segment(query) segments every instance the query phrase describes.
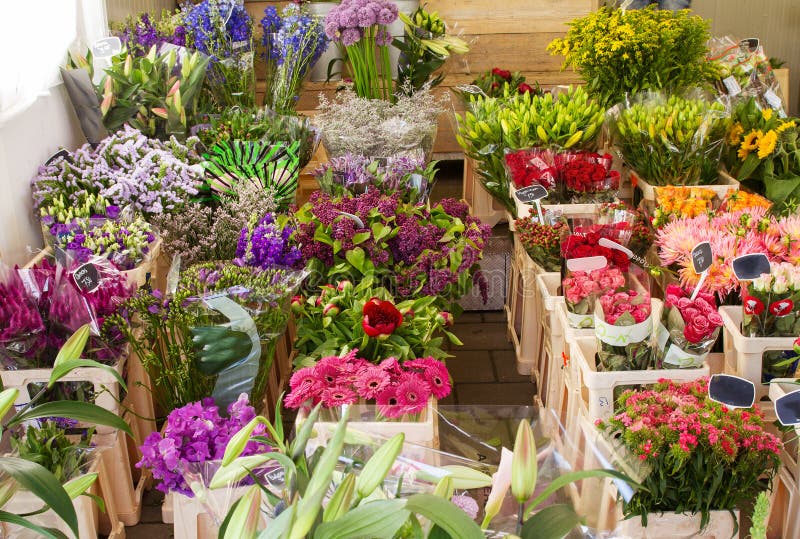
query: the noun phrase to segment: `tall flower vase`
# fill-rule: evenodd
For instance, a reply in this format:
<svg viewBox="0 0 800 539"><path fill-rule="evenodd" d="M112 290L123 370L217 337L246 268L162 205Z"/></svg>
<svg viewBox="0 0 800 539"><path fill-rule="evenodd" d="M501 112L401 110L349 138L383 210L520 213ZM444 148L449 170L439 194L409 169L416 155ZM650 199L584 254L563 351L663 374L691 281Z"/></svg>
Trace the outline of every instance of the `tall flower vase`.
<svg viewBox="0 0 800 539"><path fill-rule="evenodd" d="M328 67L331 61L342 56L342 51L333 43L329 43L328 47L315 64L310 71L310 80L313 82L323 82L327 80ZM312 1L307 5L308 9L312 14L320 17L323 21L334 6L338 5L339 1ZM342 79L339 73L342 69L342 62L336 62L332 67L332 73L337 73L331 76L331 81L337 81Z"/></svg>

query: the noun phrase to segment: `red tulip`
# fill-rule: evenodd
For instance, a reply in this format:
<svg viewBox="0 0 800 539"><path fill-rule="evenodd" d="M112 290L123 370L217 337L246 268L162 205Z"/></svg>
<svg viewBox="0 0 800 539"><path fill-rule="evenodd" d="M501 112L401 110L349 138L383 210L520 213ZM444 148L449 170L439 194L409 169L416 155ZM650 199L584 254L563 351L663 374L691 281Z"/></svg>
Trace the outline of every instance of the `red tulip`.
<svg viewBox="0 0 800 539"><path fill-rule="evenodd" d="M791 313L794 307L794 304L792 300L788 298L779 300L772 303L769 308L772 314L779 317L787 315Z"/></svg>
<svg viewBox="0 0 800 539"><path fill-rule="evenodd" d="M374 296L364 305L363 312L362 326L366 334L370 337L385 338L392 334L403 322L403 316L391 301L384 301Z"/></svg>
<svg viewBox="0 0 800 539"><path fill-rule="evenodd" d="M765 307L763 303L757 298L753 296L746 296L743 300L743 306L744 314L749 315L758 315L763 312Z"/></svg>

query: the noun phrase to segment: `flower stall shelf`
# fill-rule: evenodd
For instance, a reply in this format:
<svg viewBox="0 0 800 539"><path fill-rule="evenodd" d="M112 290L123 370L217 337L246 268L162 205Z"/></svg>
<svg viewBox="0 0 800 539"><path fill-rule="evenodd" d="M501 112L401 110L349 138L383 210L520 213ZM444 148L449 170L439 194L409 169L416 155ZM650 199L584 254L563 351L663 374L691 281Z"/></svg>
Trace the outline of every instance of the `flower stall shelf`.
<svg viewBox="0 0 800 539"><path fill-rule="evenodd" d="M763 356L765 352L793 350L795 337L746 337L742 331L742 324L744 316L742 306L720 306L719 311L723 321L723 338L724 372L738 376L749 380L756 385L756 402L769 395L769 386L763 383Z"/></svg>
<svg viewBox="0 0 800 539"><path fill-rule="evenodd" d="M552 272L537 274L536 279L537 288L542 300L543 311L540 318L542 335L542 343L540 347L539 363L541 370L540 382L537 386L539 396L545 405L561 410L560 402L563 389L563 371L565 366L562 358L563 346L563 329L557 316L558 306L565 300L558 293L561 283L560 273Z"/></svg>
<svg viewBox="0 0 800 539"><path fill-rule="evenodd" d="M540 305L540 296L536 287L536 276L544 272L542 267L532 260L522 245L521 241L514 241L513 252L505 309L508 322L508 335L514 346L517 370L520 374L536 376L539 371L538 362L538 355L541 336L541 325L539 321Z"/></svg>
<svg viewBox="0 0 800 539"><path fill-rule="evenodd" d="M780 539L800 536L800 492L797 485L797 481L786 468L782 468L773 479L772 487L769 498L769 510L766 522L766 539Z"/></svg>
<svg viewBox="0 0 800 539"><path fill-rule="evenodd" d="M102 449L103 466L109 479L107 486L102 486L106 505L111 507L118 520L125 526L133 526L139 523L141 516L143 495L146 487L149 483L149 474L143 473L136 482L132 473L133 460L128 445L128 436L120 431L105 434L97 434L94 439L98 448ZM132 417L127 413L128 420ZM109 510L109 517L113 514Z"/></svg>
<svg viewBox="0 0 800 539"><path fill-rule="evenodd" d="M483 186L479 178L478 167L478 163L470 157L465 156L464 161L463 186L462 197L469 206L472 215L478 218L483 222L492 226L502 222L508 222L511 218L509 213L505 208L502 203L498 202Z"/></svg>
<svg viewBox="0 0 800 539"><path fill-rule="evenodd" d="M720 169L718 181L714 184L707 184L692 186L669 186L674 188L678 188L682 187L688 189L695 187L699 187L713 191L720 200L724 199L730 190L739 190L740 183L725 171ZM640 174L633 170L630 170L629 175L630 179L630 183L633 187L634 191L641 200L652 203L656 202L659 189L664 186L653 185L647 182Z"/></svg>
<svg viewBox="0 0 800 539"><path fill-rule="evenodd" d="M231 488L227 487L219 489L203 489L202 494L191 497L175 492L169 494L172 504L173 524L173 538L178 539L210 539L218 536L219 524L213 519L225 516L233 504L244 495L248 488L245 486ZM209 513L209 507L214 512L214 518ZM262 524L266 522L265 518L262 514ZM200 500L201 495L204 499Z"/></svg>
<svg viewBox="0 0 800 539"><path fill-rule="evenodd" d="M798 457L800 457L800 447L798 447L798 434L800 434L800 427L795 427L790 432L776 433L782 437L784 446L781 457L783 468L796 481L800 472L798 465ZM800 386L795 378L775 378L770 381L768 395L771 402L765 403L763 408L765 415L770 416L770 414L773 419L775 415L772 403L787 394L800 390Z"/></svg>

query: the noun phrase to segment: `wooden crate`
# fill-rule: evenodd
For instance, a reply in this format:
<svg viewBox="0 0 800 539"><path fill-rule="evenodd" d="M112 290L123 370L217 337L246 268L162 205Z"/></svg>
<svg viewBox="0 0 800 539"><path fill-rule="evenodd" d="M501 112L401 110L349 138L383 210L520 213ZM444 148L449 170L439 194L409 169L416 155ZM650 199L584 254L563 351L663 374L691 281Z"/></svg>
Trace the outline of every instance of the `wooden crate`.
<svg viewBox="0 0 800 539"><path fill-rule="evenodd" d="M520 241L515 239L514 243L510 277L505 309L507 314L509 338L512 342L515 351L517 371L521 374L539 377L540 373L538 360L540 344L542 334L540 321L541 311L540 297L536 284L536 276L544 272L542 268L532 260L522 246Z"/></svg>
<svg viewBox="0 0 800 539"><path fill-rule="evenodd" d="M739 190L739 182L725 171L720 171L718 183L710 185L698 185L686 186L687 188L696 187L708 189L714 192L718 199L724 199L730 189ZM656 194L659 187L651 185L638 174L634 170L629 170L630 182L633 187L640 195L642 199L650 203L655 204L656 200Z"/></svg>
<svg viewBox="0 0 800 539"><path fill-rule="evenodd" d="M481 184L477 170L477 163L472 159L467 156L464 160L463 185L463 198L467 203L471 210L471 215L478 218L484 223L494 226L498 223L503 222L508 222L510 217L504 206L495 200Z"/></svg>
<svg viewBox="0 0 800 539"><path fill-rule="evenodd" d="M556 272L540 273L536 277L537 292L541 298L542 311L540 317L542 338L540 340L540 350L538 362L540 374L537 390L539 396L545 405L559 409L559 395L563 393L563 377L565 365L562 358L563 346L563 331L556 310L563 301L563 296L557 295L561 285L560 273Z"/></svg>
<svg viewBox="0 0 800 539"><path fill-rule="evenodd" d="M767 522L767 539L783 539L800 537L800 495L796 478L792 477L788 470L782 468L773 480L772 488L770 494L770 510Z"/></svg>

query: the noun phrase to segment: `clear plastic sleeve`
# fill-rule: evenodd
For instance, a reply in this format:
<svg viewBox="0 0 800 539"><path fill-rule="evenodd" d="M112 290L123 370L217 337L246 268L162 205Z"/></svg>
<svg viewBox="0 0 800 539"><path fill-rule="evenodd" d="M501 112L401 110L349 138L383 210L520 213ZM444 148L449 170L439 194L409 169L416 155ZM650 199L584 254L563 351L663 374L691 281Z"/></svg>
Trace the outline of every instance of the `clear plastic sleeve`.
<svg viewBox="0 0 800 539"><path fill-rule="evenodd" d="M649 291L644 289L638 279L630 278L631 283L635 286L626 286L613 290L609 289L599 297L595 304L595 333L598 342L597 367L598 371L614 371L647 370L652 367L652 303Z"/></svg>

